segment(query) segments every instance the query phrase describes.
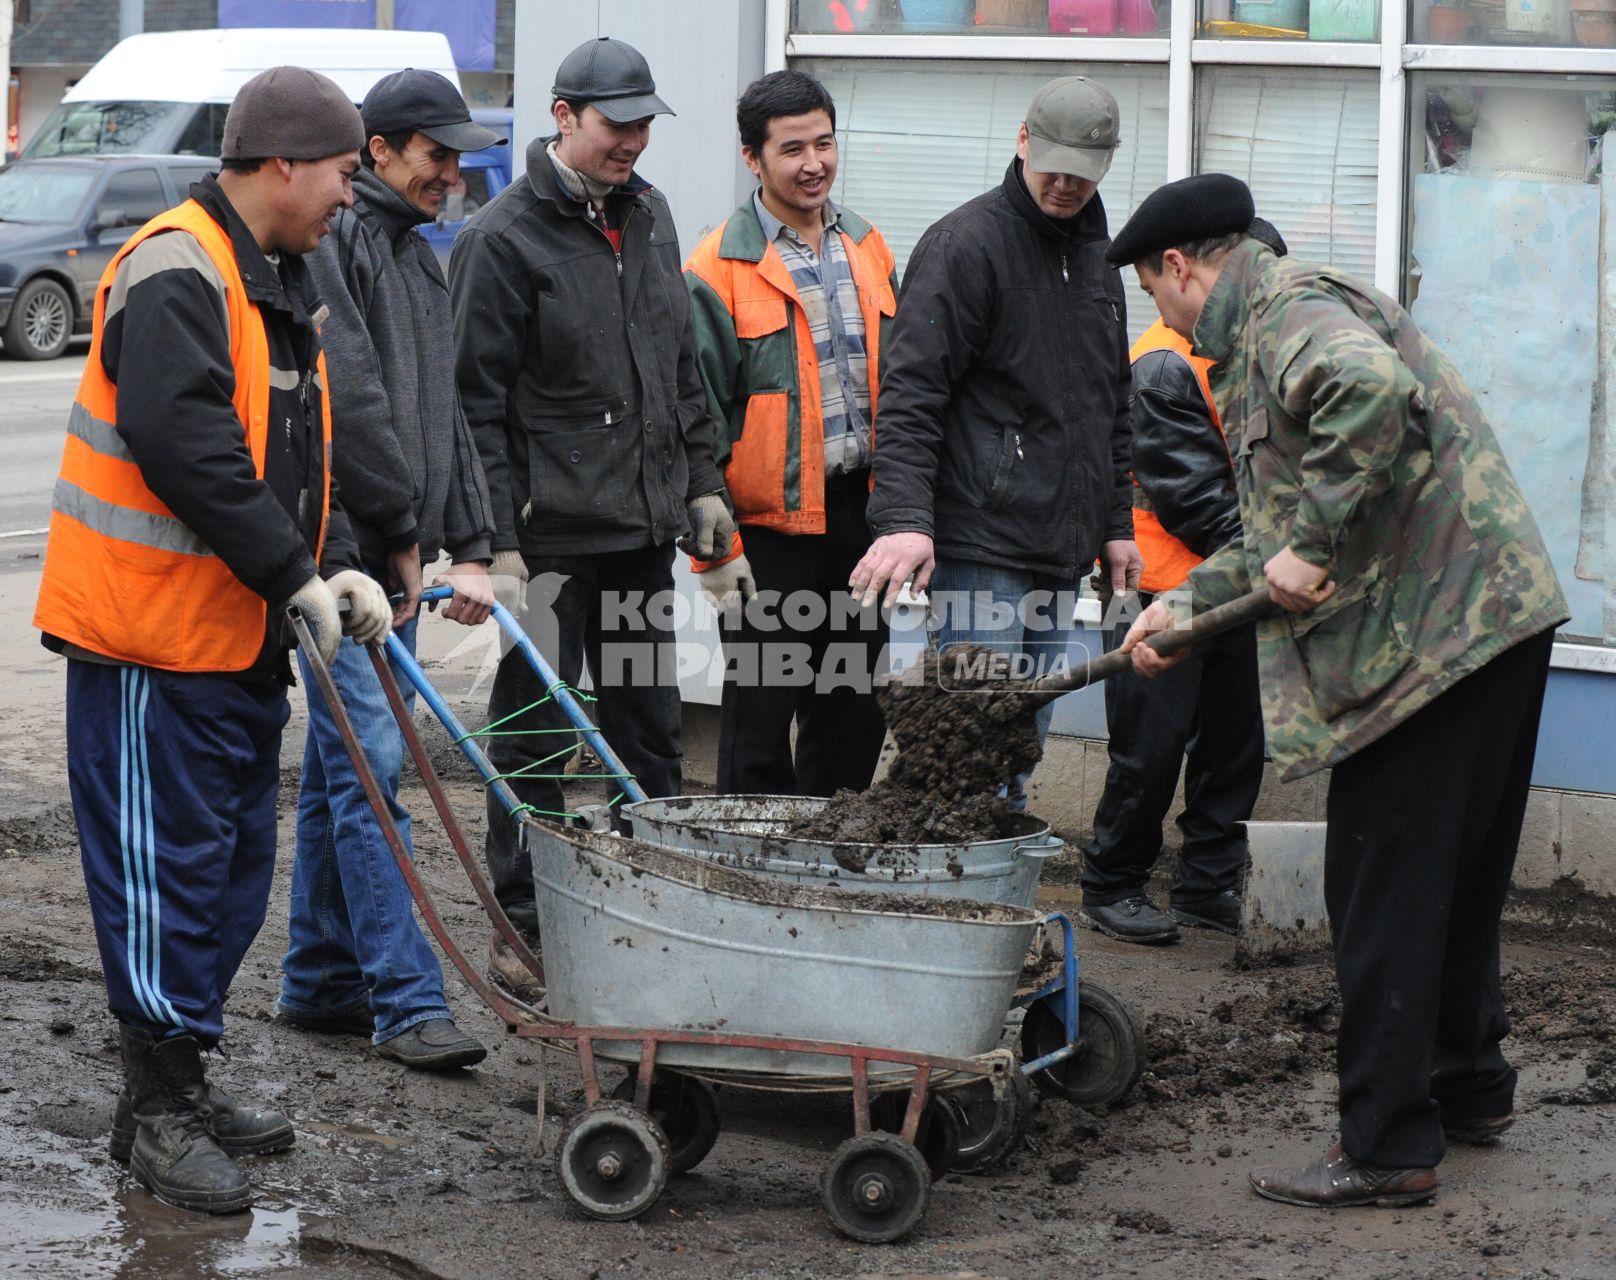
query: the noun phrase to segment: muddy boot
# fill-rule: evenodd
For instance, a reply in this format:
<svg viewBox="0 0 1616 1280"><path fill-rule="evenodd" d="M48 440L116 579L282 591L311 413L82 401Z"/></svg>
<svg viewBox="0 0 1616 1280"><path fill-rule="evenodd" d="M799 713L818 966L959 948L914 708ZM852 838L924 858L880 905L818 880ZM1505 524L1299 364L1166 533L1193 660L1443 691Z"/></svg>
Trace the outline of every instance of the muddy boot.
<svg viewBox="0 0 1616 1280"><path fill-rule="evenodd" d="M156 1040L143 1031L124 1026L121 1031L132 1118L136 1127L130 1154L130 1172L159 1199L180 1208L216 1214L246 1210L252 1203L252 1192L244 1177L209 1132L207 1095L198 1042L188 1034Z"/></svg>
<svg viewBox="0 0 1616 1280"><path fill-rule="evenodd" d="M495 932L491 938L487 975L494 984L527 1004L536 1005L544 999L545 989L538 979L518 958L515 951ZM537 939L529 939L529 948L538 953Z"/></svg>
<svg viewBox="0 0 1616 1280"><path fill-rule="evenodd" d="M243 1107L222 1090L207 1084L207 1122L209 1132L221 1149L231 1156L266 1154L282 1150L292 1145L295 1135L291 1122L279 1112ZM111 1159L120 1164L128 1164L137 1128L134 1118L129 1087L127 1081L119 1095L113 1117L110 1145Z"/></svg>

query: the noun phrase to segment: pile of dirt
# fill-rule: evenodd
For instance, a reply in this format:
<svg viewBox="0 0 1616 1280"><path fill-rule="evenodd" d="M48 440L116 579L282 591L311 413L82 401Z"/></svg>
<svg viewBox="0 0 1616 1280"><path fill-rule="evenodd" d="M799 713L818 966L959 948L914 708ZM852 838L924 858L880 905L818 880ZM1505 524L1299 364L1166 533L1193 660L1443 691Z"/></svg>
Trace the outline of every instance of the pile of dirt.
<svg viewBox="0 0 1616 1280"><path fill-rule="evenodd" d="M824 811L792 827L786 834L801 838L860 843L961 843L1009 835L1014 812L999 796L1000 788L1014 776L1030 771L1043 755L1033 716L1046 699L1027 694L1020 683L1008 688L1003 655L980 645L956 644L941 654L928 653L917 671L880 689L877 696L898 751L884 780L863 792L842 791Z"/></svg>

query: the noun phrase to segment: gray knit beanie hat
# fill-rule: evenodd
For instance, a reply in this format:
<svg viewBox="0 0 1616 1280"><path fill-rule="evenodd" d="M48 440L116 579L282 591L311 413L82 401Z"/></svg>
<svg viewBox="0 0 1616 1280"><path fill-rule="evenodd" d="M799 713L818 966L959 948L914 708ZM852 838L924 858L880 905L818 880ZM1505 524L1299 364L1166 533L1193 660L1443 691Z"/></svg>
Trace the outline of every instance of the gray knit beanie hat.
<svg viewBox="0 0 1616 1280"><path fill-rule="evenodd" d="M347 152L357 152L366 140L359 110L333 80L312 70L283 65L262 72L241 87L227 113L221 159L248 160L278 157L290 160L315 160Z"/></svg>

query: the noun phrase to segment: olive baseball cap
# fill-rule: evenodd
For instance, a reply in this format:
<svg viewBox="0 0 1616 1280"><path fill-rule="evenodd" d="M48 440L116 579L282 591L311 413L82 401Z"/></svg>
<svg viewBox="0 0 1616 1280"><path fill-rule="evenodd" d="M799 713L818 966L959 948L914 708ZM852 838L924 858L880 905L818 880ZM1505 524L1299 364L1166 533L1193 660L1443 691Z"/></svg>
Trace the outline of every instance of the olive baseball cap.
<svg viewBox="0 0 1616 1280"><path fill-rule="evenodd" d="M613 123L626 123L661 114L675 114L658 95L647 61L639 51L625 42L609 37L600 37L576 47L561 63L551 90L553 98L568 101L576 110L591 104Z"/></svg>
<svg viewBox="0 0 1616 1280"><path fill-rule="evenodd" d="M1068 174L1097 183L1106 175L1120 141L1119 112L1115 97L1102 86L1083 77L1065 77L1047 83L1036 92L1024 121L1029 134L1027 165L1039 172Z"/></svg>

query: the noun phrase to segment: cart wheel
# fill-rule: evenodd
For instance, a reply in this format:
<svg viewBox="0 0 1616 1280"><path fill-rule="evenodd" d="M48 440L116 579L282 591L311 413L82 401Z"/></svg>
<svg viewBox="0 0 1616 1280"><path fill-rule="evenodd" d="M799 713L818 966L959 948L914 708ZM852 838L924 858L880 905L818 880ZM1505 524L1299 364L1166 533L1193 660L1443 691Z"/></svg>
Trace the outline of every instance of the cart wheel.
<svg viewBox="0 0 1616 1280"><path fill-rule="evenodd" d="M1024 1136L1031 1109L1031 1089L1026 1075L1017 1068L1008 1073L1001 1096L996 1096L992 1079L983 1079L945 1095L955 1106L961 1117L961 1138L956 1168L963 1170L990 1168L1002 1162L1015 1150Z"/></svg>
<svg viewBox="0 0 1616 1280"><path fill-rule="evenodd" d="M1127 1005L1099 986L1080 981L1078 992L1079 1016L1077 1048L1071 1056L1031 1076L1033 1084L1046 1096L1059 1097L1081 1107L1114 1103L1129 1091L1144 1069L1144 1037ZM1027 1008L1021 1035L1023 1061L1030 1061L1059 1049L1066 1041L1059 1009L1059 992Z"/></svg>
<svg viewBox="0 0 1616 1280"><path fill-rule="evenodd" d="M669 1167L668 1142L659 1125L649 1116L624 1103L609 1101L595 1104L569 1122L557 1149L554 1162L556 1176L574 1202L588 1215L603 1220L632 1219L654 1203L666 1185Z"/></svg>
<svg viewBox="0 0 1616 1280"><path fill-rule="evenodd" d="M888 1243L902 1238L919 1222L927 1206L931 1180L925 1160L915 1147L892 1133L873 1131L845 1140L834 1153L822 1181L822 1199L830 1218L843 1233L863 1243Z"/></svg>
<svg viewBox="0 0 1616 1280"><path fill-rule="evenodd" d="M931 1094L922 1110L913 1143L924 1158L933 1181L941 1179L958 1164L964 1120L953 1100L941 1094ZM871 1128L895 1135L900 1133L908 1103L908 1091L898 1090L877 1095L872 1101Z"/></svg>
<svg viewBox="0 0 1616 1280"><path fill-rule="evenodd" d="M666 1134L669 1146L669 1171L674 1174L686 1172L696 1167L711 1151L719 1136L720 1122L716 1093L707 1082L691 1076L659 1071L654 1078L649 1099L649 1113ZM614 1100L632 1104L637 1076L632 1071L609 1096Z"/></svg>

